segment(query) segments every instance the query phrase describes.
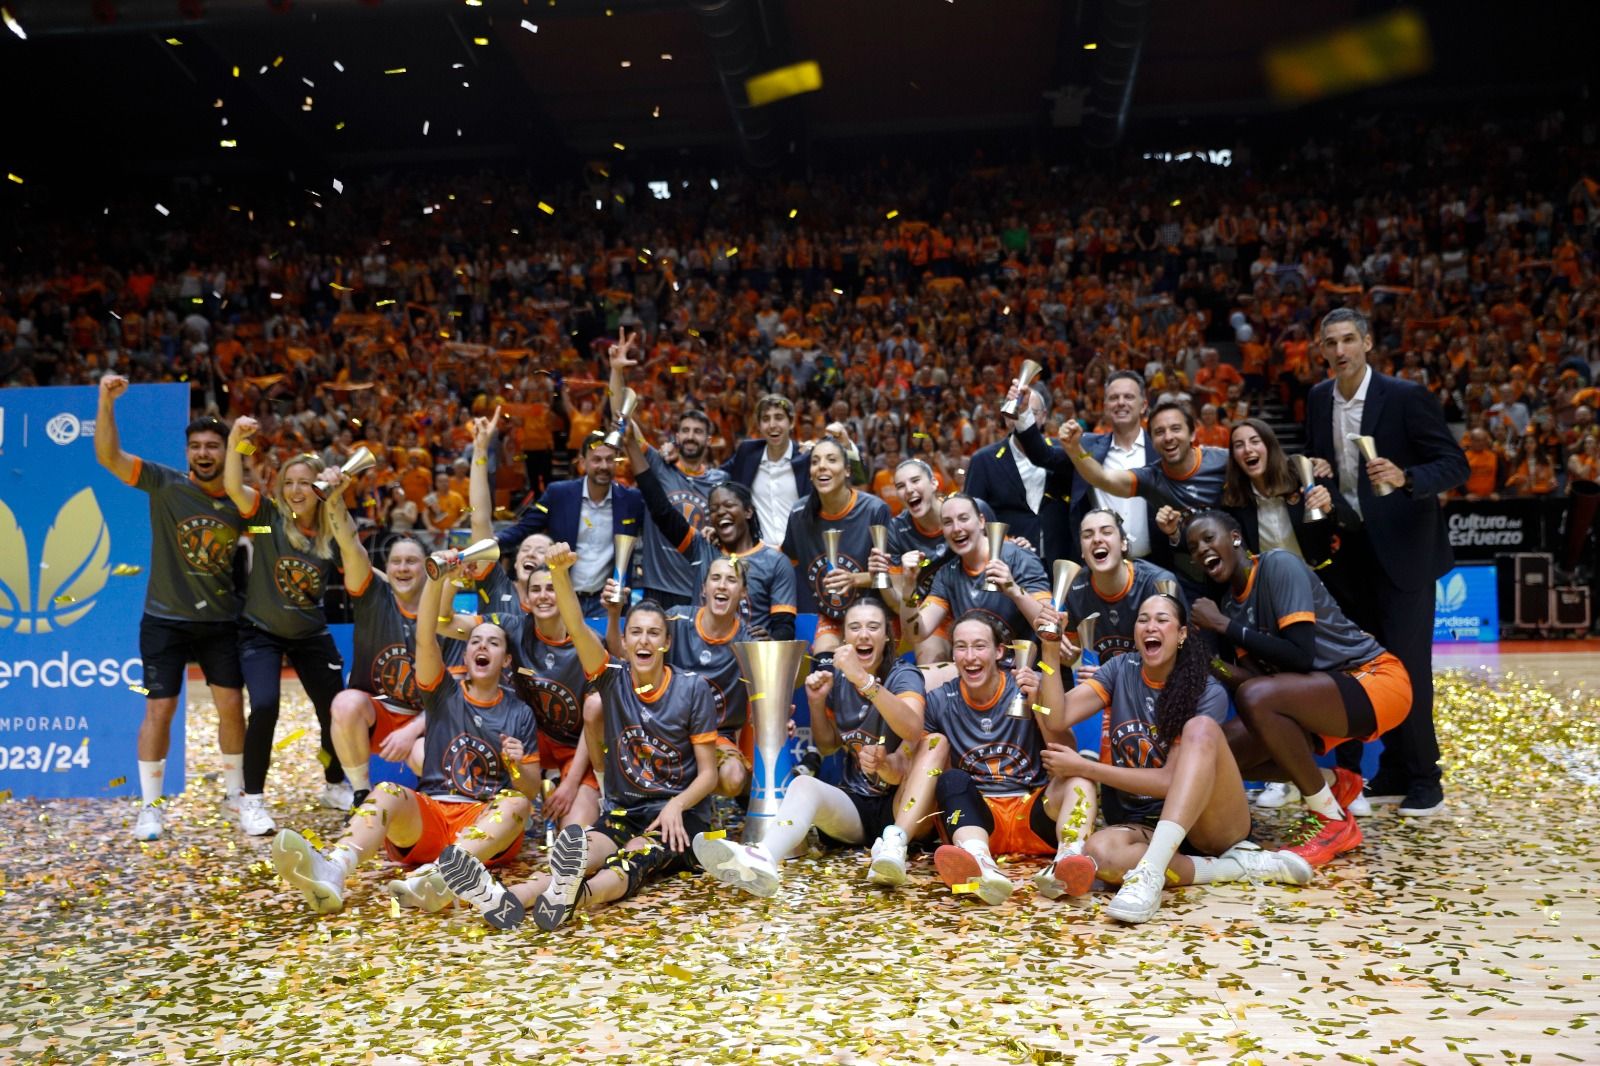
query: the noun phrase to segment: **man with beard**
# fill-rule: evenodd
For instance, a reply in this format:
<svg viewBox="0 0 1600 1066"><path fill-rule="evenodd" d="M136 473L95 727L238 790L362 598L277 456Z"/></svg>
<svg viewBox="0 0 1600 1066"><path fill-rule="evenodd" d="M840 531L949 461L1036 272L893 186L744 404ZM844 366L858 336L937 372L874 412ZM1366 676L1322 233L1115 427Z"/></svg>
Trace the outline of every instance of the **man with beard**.
<svg viewBox="0 0 1600 1066"><path fill-rule="evenodd" d="M219 715L218 740L224 768L225 803L235 810L243 788L244 711L236 625L243 600L233 580L233 558L245 521L221 485L227 426L214 416L197 419L186 428L188 474L122 452L113 404L128 390L127 378L108 373L100 381L95 440L96 459L112 474L149 495L152 541L149 579L140 631L146 710L139 734L137 756L142 802L134 828L137 840L156 840L162 835L164 816L160 801L171 728L188 661L200 663Z"/></svg>
<svg viewBox="0 0 1600 1066"><path fill-rule="evenodd" d="M720 468L706 466L711 420L700 410L688 410L678 419L676 439L678 460L669 464L655 448L645 449L632 429L625 438L626 454L634 471L651 470L671 503L698 533L705 523L710 492L729 478ZM639 553L642 595L669 609L694 604L697 591L696 574L692 563L682 554L656 521L646 520Z"/></svg>

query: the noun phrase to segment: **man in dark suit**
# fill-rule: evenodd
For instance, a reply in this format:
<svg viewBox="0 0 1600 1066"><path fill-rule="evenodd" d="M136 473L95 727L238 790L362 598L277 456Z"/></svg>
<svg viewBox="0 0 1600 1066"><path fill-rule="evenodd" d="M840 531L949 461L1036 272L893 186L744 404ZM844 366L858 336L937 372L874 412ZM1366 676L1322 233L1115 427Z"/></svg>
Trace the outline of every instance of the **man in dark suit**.
<svg viewBox="0 0 1600 1066"><path fill-rule="evenodd" d="M614 483L615 448L604 443L604 435L595 431L584 440L579 458L583 477L553 482L535 504L527 509L513 526L496 534L502 551L515 551L525 537L535 532L547 532L556 541L572 545L578 554L578 562L572 567L571 578L587 617L605 614L599 595L614 569L614 534L621 533L637 536L641 533L644 510L642 495L637 489Z"/></svg>
<svg viewBox="0 0 1600 1066"><path fill-rule="evenodd" d="M976 452L969 461L964 488L966 494L988 502L998 520L1009 524L1009 536L1026 538L1043 561L1048 572L1056 559L1076 557L1076 535L1069 523L1068 505L1074 482L1071 465L1045 467L1031 462L1015 431L997 444ZM1043 419L1045 405L1042 394L1036 389L1028 390L1029 411L1034 424Z"/></svg>
<svg viewBox="0 0 1600 1066"><path fill-rule="evenodd" d="M1416 816L1434 813L1443 803L1433 712L1432 641L1436 580L1453 566L1453 555L1437 496L1463 484L1469 473L1468 461L1447 427L1438 400L1422 385L1373 371L1367 362L1373 343L1369 322L1359 312L1343 307L1322 318L1318 344L1334 376L1310 389L1306 430L1309 454L1330 464L1339 491L1360 516L1360 526L1343 532L1339 559L1349 573L1360 574L1368 599L1366 609L1355 612L1371 620L1379 640L1402 661L1410 676L1414 703L1407 718L1385 736L1378 772L1366 791L1371 803L1400 802L1400 814ZM1378 458L1364 462L1352 435L1372 436ZM1387 496L1374 490L1389 485Z"/></svg>
<svg viewBox="0 0 1600 1066"><path fill-rule="evenodd" d="M1112 374L1105 385L1105 412L1112 425L1112 433L1084 435L1081 447L1108 470L1134 470L1146 466L1157 455L1143 422L1146 405L1145 384L1141 374L1123 369ZM1079 531L1084 516L1095 507L1111 509L1122 517L1122 527L1129 540L1129 558L1152 557L1153 548L1164 547L1164 542L1152 543L1148 503L1140 497L1120 498L1098 490L1081 477L1073 478L1068 512L1069 531L1067 556L1082 563ZM1019 418L1015 434L1030 461L1055 473L1071 474L1074 468L1066 451L1046 438L1040 425L1027 413ZM1170 569L1170 562L1159 559L1160 565Z"/></svg>
<svg viewBox="0 0 1600 1066"><path fill-rule="evenodd" d="M785 396L769 393L759 400L756 409L758 437L741 441L736 445L733 455L720 466L728 478L751 489L761 524L760 538L775 544L780 544L786 531L789 512L797 501L809 493L809 452L800 448L793 440L793 405Z"/></svg>

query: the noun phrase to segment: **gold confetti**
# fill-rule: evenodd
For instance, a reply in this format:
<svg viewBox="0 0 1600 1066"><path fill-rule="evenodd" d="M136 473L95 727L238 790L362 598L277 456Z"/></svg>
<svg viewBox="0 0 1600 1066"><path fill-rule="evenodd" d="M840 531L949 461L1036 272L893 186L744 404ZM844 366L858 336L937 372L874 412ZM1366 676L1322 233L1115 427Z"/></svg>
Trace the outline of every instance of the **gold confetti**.
<svg viewBox="0 0 1600 1066"><path fill-rule="evenodd" d="M53 598L53 603L59 606L77 602L76 597L69 594L61 594Z"/></svg>
<svg viewBox="0 0 1600 1066"><path fill-rule="evenodd" d="M147 696L151 693L149 689L138 685L130 685L129 689L135 693L145 696Z"/></svg>
<svg viewBox="0 0 1600 1066"><path fill-rule="evenodd" d="M401 907L398 898L391 896L389 900L389 914L391 918L396 919L401 918Z"/></svg>
<svg viewBox="0 0 1600 1066"><path fill-rule="evenodd" d="M290 733L289 735L274 743L273 747L275 751L281 751L285 749L297 740L306 735L307 731L305 728L299 728Z"/></svg>
<svg viewBox="0 0 1600 1066"><path fill-rule="evenodd" d="M662 969L667 975L686 982L695 980L695 976L692 972L677 964L668 962L663 965Z"/></svg>
<svg viewBox="0 0 1600 1066"><path fill-rule="evenodd" d="M111 572L113 576L132 576L142 573L143 567L137 564L119 563L114 566Z"/></svg>
<svg viewBox="0 0 1600 1066"><path fill-rule="evenodd" d="M126 776L119 776L112 779L108 782L107 788L115 788L120 787L126 784L127 780Z"/></svg>
<svg viewBox="0 0 1600 1066"><path fill-rule="evenodd" d="M1048 675L1054 675L1056 670L1047 663L1041 662L1037 664L1043 672Z"/></svg>
<svg viewBox="0 0 1600 1066"><path fill-rule="evenodd" d="M704 834L706 839L711 840L718 840L726 838L727 834L725 830L713 830Z"/></svg>
<svg viewBox="0 0 1600 1066"><path fill-rule="evenodd" d="M800 94L820 90L822 86L822 77L819 65L814 61L805 61L762 73L746 80L745 87L750 107L761 107Z"/></svg>
<svg viewBox="0 0 1600 1066"><path fill-rule="evenodd" d="M251 526L247 527L247 531L252 534L259 535L266 535L271 534L273 528L269 525L263 525L259 526Z"/></svg>
<svg viewBox="0 0 1600 1066"><path fill-rule="evenodd" d="M950 886L952 894L967 894L976 892L979 886L974 882L969 881L955 884Z"/></svg>
<svg viewBox="0 0 1600 1066"><path fill-rule="evenodd" d="M0 790L0 802L6 801L12 798L13 793L11 789Z"/></svg>
<svg viewBox="0 0 1600 1066"><path fill-rule="evenodd" d="M255 454L257 450L256 446L248 440L241 440L235 443L234 449L237 453L245 456L249 456Z"/></svg>

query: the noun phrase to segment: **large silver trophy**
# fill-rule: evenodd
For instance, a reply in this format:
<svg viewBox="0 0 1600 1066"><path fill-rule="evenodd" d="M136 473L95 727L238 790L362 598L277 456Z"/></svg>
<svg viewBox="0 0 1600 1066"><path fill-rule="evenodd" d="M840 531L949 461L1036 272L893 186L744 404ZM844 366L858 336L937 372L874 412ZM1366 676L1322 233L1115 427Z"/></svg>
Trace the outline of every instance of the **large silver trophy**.
<svg viewBox="0 0 1600 1066"><path fill-rule="evenodd" d="M764 839L778 810L791 769L792 757L788 743L788 727L797 683L808 653L806 641L746 641L734 643L733 648L749 690L749 718L754 734L754 753L749 800L743 837L744 843L757 843Z"/></svg>

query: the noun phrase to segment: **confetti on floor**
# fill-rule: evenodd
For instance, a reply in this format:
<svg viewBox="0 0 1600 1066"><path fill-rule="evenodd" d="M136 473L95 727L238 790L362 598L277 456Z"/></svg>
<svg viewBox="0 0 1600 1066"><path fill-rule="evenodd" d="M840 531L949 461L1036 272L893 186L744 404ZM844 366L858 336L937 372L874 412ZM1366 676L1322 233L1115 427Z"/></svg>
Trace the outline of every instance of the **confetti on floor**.
<svg viewBox="0 0 1600 1066"><path fill-rule="evenodd" d="M383 887L395 868L370 862L351 884L344 913L319 919L275 879L265 838L243 837L218 808L214 711L202 705L190 717L191 787L168 808L169 836L150 845L133 842L128 801L12 801L0 806L1 1063L678 1063L1411 1062L1600 1062L1600 924L1593 886L1600 881L1600 789L1584 778L1600 748L1600 701L1593 691L1448 674L1439 680L1440 729L1448 759L1446 813L1412 822L1385 810L1364 821L1366 846L1323 870L1310 888L1223 886L1170 892L1156 921L1123 928L1100 914L1108 895L1053 904L1026 887L997 909L947 891L921 856L905 889L893 894L865 885L857 852L789 862L777 897L758 901L703 878L679 877L557 933L494 931L469 910L395 916ZM268 795L278 822L335 839L341 816L313 806L322 776L308 745L294 745L275 764ZM286 685L285 731L313 722L299 688ZM1259 827L1266 838L1289 832L1293 814L1276 812ZM531 841L512 877L526 876L538 856ZM1020 881L1036 864L1006 864Z"/></svg>

